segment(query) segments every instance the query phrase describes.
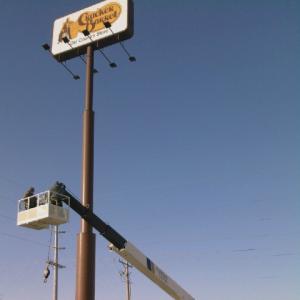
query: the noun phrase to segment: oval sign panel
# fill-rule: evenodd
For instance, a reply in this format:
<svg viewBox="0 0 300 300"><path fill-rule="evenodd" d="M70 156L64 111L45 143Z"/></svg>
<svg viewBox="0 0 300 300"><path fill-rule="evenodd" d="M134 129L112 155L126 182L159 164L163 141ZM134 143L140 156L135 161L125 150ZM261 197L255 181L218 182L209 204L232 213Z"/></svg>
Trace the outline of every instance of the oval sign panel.
<svg viewBox="0 0 300 300"><path fill-rule="evenodd" d="M133 33L133 4L132 0L106 0L87 8L55 20L53 28L53 34L51 52L58 61L61 61L69 59L85 53L87 44L94 44L95 48L101 48L132 37ZM110 22L111 27L110 29L106 28L104 23ZM85 36L82 32L86 30L91 34L89 36Z"/></svg>
<svg viewBox="0 0 300 300"><path fill-rule="evenodd" d="M63 25L59 35L59 41L62 42L62 37L67 36L70 40L77 37L79 33L86 29L90 32L95 32L100 30L104 28L104 22L109 22L112 24L118 19L121 13L121 8L120 4L116 3L112 3L100 8L93 12L85 12L80 15L76 21L71 21L68 17Z"/></svg>

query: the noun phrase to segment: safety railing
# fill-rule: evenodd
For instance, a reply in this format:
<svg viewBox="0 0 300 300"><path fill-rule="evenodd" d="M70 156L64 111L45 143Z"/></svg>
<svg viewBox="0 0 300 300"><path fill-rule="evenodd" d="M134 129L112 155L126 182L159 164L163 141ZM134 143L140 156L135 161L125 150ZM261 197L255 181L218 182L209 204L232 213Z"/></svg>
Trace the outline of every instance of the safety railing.
<svg viewBox="0 0 300 300"><path fill-rule="evenodd" d="M55 205L62 207L67 205L69 206L69 197L55 192L49 191L42 192L25 198L20 199L18 202L18 212L21 212L26 210L44 205L49 203Z"/></svg>

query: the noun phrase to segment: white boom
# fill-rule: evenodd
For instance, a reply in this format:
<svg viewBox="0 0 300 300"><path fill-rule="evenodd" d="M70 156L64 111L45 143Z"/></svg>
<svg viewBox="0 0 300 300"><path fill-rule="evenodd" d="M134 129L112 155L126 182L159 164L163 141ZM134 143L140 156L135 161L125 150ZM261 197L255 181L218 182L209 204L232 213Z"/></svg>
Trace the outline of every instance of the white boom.
<svg viewBox="0 0 300 300"><path fill-rule="evenodd" d="M124 248L120 250L111 243L108 247L126 260L145 275L147 277L151 280L172 297L177 300L196 300L182 288L172 279L132 244L128 241L127 241Z"/></svg>

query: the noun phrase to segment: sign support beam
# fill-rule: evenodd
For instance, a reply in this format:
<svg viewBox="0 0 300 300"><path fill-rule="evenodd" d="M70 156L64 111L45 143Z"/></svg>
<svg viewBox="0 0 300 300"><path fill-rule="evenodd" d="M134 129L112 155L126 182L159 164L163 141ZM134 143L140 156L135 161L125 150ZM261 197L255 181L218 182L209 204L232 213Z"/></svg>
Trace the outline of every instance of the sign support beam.
<svg viewBox="0 0 300 300"><path fill-rule="evenodd" d="M83 133L82 156L82 172L81 201L82 205L92 211L93 211L93 187L94 165L94 122L93 99L93 80L94 58L94 50L91 44L87 46L86 59L86 84L85 99L83 117ZM80 233L77 236L77 257L76 290L76 300L95 300L95 235L93 232L93 228L86 220L81 219Z"/></svg>

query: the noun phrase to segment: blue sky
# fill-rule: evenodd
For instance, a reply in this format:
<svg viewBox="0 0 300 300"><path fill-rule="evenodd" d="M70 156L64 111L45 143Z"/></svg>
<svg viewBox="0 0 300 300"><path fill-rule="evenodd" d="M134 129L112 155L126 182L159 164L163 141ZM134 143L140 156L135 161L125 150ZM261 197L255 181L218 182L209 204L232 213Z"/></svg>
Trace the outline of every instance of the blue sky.
<svg viewBox="0 0 300 300"><path fill-rule="evenodd" d="M197 299L224 300L280 300L295 300L299 298L300 259L299 182L300 176L299 97L300 3L294 0L256 1L141 1L135 0L135 36L125 44L137 58L137 63L130 64L118 45L107 48L105 52L118 63L119 69L110 69L100 55L96 54L95 65L100 71L95 77L94 91L95 127L95 172L94 211L138 247ZM62 180L73 193L80 195L81 161L81 131L84 90L84 80L74 81L40 46L51 39L52 23L56 18L93 4L93 0L54 1L1 1L0 23L1 27L0 68L1 95L0 124L1 145L0 150L0 244L0 299L18 300L22 298L34 300L51 299L51 278L46 285L41 281L48 250L49 232L19 228L15 226L17 201L31 184L39 191L45 190L57 180ZM122 299L125 295L124 284L120 279L118 257L107 250L107 242L97 235L96 298ZM61 263L68 267L60 272L60 299L74 299L75 279L76 235L79 229L79 218L72 212L70 223L63 226L67 233L61 237L61 244L67 248L61 252ZM167 295L141 275L137 270L132 270L132 299L171 299ZM76 58L67 64L84 78L84 65Z"/></svg>

